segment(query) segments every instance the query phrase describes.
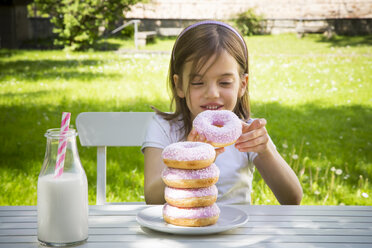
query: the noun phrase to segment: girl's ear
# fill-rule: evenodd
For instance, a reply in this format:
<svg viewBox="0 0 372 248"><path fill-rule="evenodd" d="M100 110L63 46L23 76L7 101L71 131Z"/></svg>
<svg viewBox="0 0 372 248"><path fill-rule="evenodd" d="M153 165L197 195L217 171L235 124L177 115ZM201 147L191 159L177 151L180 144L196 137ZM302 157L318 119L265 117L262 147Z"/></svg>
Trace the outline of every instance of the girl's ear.
<svg viewBox="0 0 372 248"><path fill-rule="evenodd" d="M185 96L184 92L182 88L182 85L179 84L181 84L180 80L181 81L178 74L175 74L174 73L173 78L175 85L177 93L177 94L180 98L184 98Z"/></svg>
<svg viewBox="0 0 372 248"><path fill-rule="evenodd" d="M239 91L239 98L242 97L247 89L248 85L248 78L249 80L248 74L244 74L242 77L241 81L241 85Z"/></svg>

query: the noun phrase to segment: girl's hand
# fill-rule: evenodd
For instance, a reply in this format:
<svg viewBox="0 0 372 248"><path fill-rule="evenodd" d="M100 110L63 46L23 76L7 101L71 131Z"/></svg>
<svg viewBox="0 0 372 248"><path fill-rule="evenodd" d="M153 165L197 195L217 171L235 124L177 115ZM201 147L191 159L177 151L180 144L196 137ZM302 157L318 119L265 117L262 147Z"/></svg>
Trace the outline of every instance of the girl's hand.
<svg viewBox="0 0 372 248"><path fill-rule="evenodd" d="M187 138L187 141L199 142L203 142L206 143L207 141L204 135L199 135L197 131L194 129L192 129Z"/></svg>
<svg viewBox="0 0 372 248"><path fill-rule="evenodd" d="M197 131L194 129L193 128L187 137L187 141L199 142L210 143L206 138L204 135L199 135ZM225 151L223 147L221 148L217 148L215 149L216 153L216 157L220 154L224 152Z"/></svg>
<svg viewBox="0 0 372 248"><path fill-rule="evenodd" d="M250 125L242 121L242 134L236 142L235 146L239 151L244 152L249 152L264 153L269 149L268 146L269 137L265 126L267 123L265 119L255 119Z"/></svg>

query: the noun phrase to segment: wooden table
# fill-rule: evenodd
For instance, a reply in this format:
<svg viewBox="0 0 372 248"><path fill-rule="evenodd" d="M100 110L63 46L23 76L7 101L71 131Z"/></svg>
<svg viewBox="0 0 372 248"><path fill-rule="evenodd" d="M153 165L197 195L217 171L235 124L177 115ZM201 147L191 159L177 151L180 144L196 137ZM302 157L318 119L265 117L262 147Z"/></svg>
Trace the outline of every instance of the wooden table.
<svg viewBox="0 0 372 248"><path fill-rule="evenodd" d="M123 205L90 206L89 227L89 237L87 242L79 247L100 247L104 248L119 247L173 247L211 247L215 248L224 247L328 247L372 247L372 206L251 206L245 205L233 206L245 210L249 215L249 221L242 227L218 234L195 236L189 236L170 234L153 231L150 229L141 227L136 221L136 213L149 206L138 204ZM37 239L37 217L36 206L0 206L0 247L39 247Z"/></svg>

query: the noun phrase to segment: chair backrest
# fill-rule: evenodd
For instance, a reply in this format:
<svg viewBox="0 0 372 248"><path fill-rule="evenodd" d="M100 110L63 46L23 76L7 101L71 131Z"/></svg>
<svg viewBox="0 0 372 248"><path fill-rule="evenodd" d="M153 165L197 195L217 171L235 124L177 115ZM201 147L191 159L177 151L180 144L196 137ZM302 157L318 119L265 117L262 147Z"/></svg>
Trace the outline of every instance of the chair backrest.
<svg viewBox="0 0 372 248"><path fill-rule="evenodd" d="M143 141L147 126L155 113L151 112L86 112L78 114L76 121L76 124L81 145L84 146L97 147L97 196L96 205L102 205L106 204L106 151L108 146L141 146Z"/></svg>

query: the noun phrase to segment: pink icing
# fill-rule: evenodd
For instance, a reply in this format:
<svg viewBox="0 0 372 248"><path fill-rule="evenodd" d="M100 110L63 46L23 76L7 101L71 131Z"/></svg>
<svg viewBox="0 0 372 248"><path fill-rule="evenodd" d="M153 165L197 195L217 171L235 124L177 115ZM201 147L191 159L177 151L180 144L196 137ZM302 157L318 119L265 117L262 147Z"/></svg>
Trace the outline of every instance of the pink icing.
<svg viewBox="0 0 372 248"><path fill-rule="evenodd" d="M165 167L163 171L162 172L162 178L169 180L190 179L203 179L219 177L220 172L218 167L217 167L214 163L209 166L205 168L201 169L194 170L170 168L171 167Z"/></svg>
<svg viewBox="0 0 372 248"><path fill-rule="evenodd" d="M173 188L166 186L165 189L165 196L166 196L173 199L180 199L197 197L212 196L216 196L218 193L217 187L214 184L213 186L204 188L188 189L183 189Z"/></svg>
<svg viewBox="0 0 372 248"><path fill-rule="evenodd" d="M231 143L238 139L242 133L242 126L241 121L233 112L226 110L207 110L202 112L197 115L193 122L193 126L198 133L204 135L208 141L216 143L223 143L221 144ZM217 127L221 125L223 127Z"/></svg>
<svg viewBox="0 0 372 248"><path fill-rule="evenodd" d="M180 161L185 161L204 160L214 158L216 154L213 146L209 144L200 142L194 142L186 141L184 142L174 143L164 148L162 155L163 159L175 160Z"/></svg>
<svg viewBox="0 0 372 248"><path fill-rule="evenodd" d="M220 214L220 210L216 203L210 206L205 207L189 208L181 208L173 206L170 205L166 203L163 207L163 214L170 217L177 218L193 219L198 218L207 218L219 215Z"/></svg>

